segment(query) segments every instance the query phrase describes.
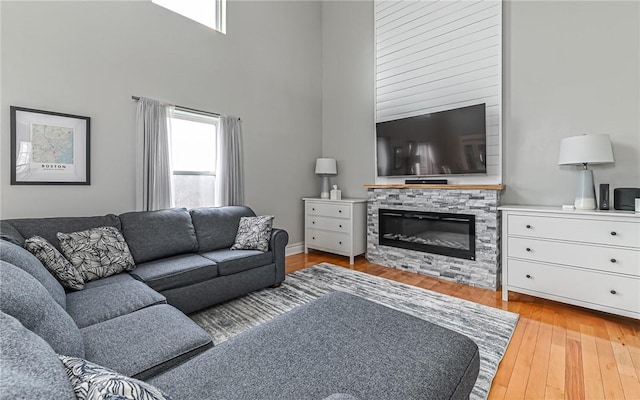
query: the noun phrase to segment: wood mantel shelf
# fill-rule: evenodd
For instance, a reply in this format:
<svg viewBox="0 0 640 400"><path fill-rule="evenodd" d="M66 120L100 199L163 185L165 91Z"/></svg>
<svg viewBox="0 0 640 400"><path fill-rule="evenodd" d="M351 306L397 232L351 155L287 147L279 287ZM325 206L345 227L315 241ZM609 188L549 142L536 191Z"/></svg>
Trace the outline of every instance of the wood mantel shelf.
<svg viewBox="0 0 640 400"><path fill-rule="evenodd" d="M428 184L424 185L410 184L371 184L367 185L364 185L365 188L370 189L386 188L395 189L447 189L456 190L454 189L463 190L504 190L507 185L499 184L456 184L434 185Z"/></svg>

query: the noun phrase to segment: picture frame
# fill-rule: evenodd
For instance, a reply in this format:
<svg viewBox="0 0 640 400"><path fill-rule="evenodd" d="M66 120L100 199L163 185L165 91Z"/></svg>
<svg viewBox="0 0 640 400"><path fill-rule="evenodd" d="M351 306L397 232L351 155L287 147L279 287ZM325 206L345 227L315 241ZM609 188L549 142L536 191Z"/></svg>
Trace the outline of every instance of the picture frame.
<svg viewBox="0 0 640 400"><path fill-rule="evenodd" d="M90 117L81 116L14 106L10 106L11 130L11 185L90 185Z"/></svg>

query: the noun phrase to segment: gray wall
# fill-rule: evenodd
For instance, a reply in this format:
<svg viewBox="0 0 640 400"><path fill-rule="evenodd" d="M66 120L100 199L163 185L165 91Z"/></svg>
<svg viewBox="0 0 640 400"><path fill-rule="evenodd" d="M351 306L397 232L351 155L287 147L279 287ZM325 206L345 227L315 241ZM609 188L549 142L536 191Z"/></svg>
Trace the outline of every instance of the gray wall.
<svg viewBox="0 0 640 400"><path fill-rule="evenodd" d="M539 204L554 205L573 203L576 176L574 167L558 167L557 161L560 138L585 133L609 133L613 142L616 164L594 167L596 183L610 183L612 187L640 186L640 62L640 11L638 2L587 1L556 2L546 1L505 1L503 12L504 62L503 80L504 128L504 182L507 186L501 203ZM346 194L362 195L362 184L373 183L374 137L372 133L373 125L373 58L366 48L374 42L373 2L329 2L323 5L323 155L336 157L343 166L337 180Z"/></svg>
<svg viewBox="0 0 640 400"><path fill-rule="evenodd" d="M515 1L505 4L504 87L505 120L504 139L504 175L507 188L502 203L559 205L573 203L577 167L559 167L557 158L560 138L585 133L608 133L612 139L615 164L593 167L596 184L609 182L612 187L640 187L640 17L639 2L587 1L576 2Z"/></svg>
<svg viewBox="0 0 640 400"><path fill-rule="evenodd" d="M323 125L322 150L324 156L336 158L338 165L338 176L331 179L342 191L342 197L368 197L363 184L373 184L375 179L374 112L374 66L375 62L373 29L374 25L373 3L365 1L326 1L322 5L323 91L322 127Z"/></svg>
<svg viewBox="0 0 640 400"><path fill-rule="evenodd" d="M317 191L312 161L321 154L322 94L321 50L321 7L319 2L297 2L229 1L228 6L227 35L220 34L149 2L3 2L2 6L2 160L0 217L7 218L118 213L133 210L135 206L134 186L135 104L130 95L148 96L188 107L240 116L243 120L247 203L258 213L276 215L275 225L288 229L292 243L303 241L302 197ZM92 185L84 187L62 186L9 186L9 109L10 105L91 116Z"/></svg>

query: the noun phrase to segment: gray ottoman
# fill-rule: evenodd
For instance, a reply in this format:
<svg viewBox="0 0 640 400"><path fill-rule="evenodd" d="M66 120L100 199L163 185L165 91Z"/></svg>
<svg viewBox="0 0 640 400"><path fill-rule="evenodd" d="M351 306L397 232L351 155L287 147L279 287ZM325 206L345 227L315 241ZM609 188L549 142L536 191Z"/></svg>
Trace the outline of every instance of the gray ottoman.
<svg viewBox="0 0 640 400"><path fill-rule="evenodd" d="M479 372L479 352L476 344L465 336L398 311L343 292L334 292L282 315L269 322L245 332L175 368L148 381L177 399L322 399L338 393L362 399L468 399Z"/></svg>

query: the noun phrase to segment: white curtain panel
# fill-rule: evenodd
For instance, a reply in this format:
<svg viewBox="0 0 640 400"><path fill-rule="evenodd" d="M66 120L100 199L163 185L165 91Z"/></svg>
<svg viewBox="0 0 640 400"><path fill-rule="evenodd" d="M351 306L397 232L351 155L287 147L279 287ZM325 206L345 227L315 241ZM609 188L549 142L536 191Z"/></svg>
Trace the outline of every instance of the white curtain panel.
<svg viewBox="0 0 640 400"><path fill-rule="evenodd" d="M170 126L168 118L174 107L155 100L146 98L140 98L137 107L137 156L136 203L139 210L146 211L170 208L172 204L172 198Z"/></svg>
<svg viewBox="0 0 640 400"><path fill-rule="evenodd" d="M217 140L217 152L218 150L217 161L215 197L215 202L216 206L236 205L244 205L244 181L243 152L241 122L239 118L231 116L220 116L219 132Z"/></svg>

